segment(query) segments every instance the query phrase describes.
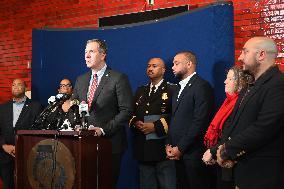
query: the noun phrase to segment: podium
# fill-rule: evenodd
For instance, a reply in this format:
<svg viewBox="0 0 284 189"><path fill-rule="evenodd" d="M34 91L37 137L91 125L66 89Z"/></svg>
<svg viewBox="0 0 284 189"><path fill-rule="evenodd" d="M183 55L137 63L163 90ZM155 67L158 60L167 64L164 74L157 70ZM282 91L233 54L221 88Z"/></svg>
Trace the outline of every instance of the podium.
<svg viewBox="0 0 284 189"><path fill-rule="evenodd" d="M38 189L42 188L49 189L111 189L112 185L111 156L111 143L109 140L95 136L93 131L66 131L44 130L18 130L16 138L16 168L15 166L16 176L15 181L16 189Z"/></svg>

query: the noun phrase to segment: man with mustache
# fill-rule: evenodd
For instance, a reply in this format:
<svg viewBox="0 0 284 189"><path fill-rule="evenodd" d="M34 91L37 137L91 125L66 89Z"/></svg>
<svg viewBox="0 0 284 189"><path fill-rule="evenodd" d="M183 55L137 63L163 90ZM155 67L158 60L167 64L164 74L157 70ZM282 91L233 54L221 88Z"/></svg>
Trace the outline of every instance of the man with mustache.
<svg viewBox="0 0 284 189"><path fill-rule="evenodd" d="M234 177L237 188L244 189L280 189L284 188L284 165L282 161L284 158L284 107L284 75L275 64L275 59L277 56L277 46L274 40L267 37L255 37L250 39L246 42L238 59L243 63L244 69L250 72L255 77L255 82L248 88L241 91L239 98L230 117L230 128L224 133L228 140L218 148L217 155L217 160L220 166L226 167L230 166L234 168Z"/></svg>
<svg viewBox="0 0 284 189"><path fill-rule="evenodd" d="M138 160L139 165L140 183L140 189L175 189L176 185L175 180L175 173L174 162L167 160L165 150L165 139L167 135L169 124L169 119L171 111L171 99L172 93L176 86L172 84L167 83L163 78L166 70L164 61L160 58L153 58L149 60L147 68L147 75L150 79L150 83L144 86L138 88L135 96L134 113L129 125L134 135L133 141L134 145L134 156L136 160Z"/></svg>
<svg viewBox="0 0 284 189"><path fill-rule="evenodd" d="M168 158L172 160L176 160L177 178L177 182L178 188L185 189L189 188L192 189L206 189L210 187L208 171L202 161L202 157L205 147L203 144L203 138L206 130L211 120L213 110L214 98L212 89L209 83L200 77L196 72L197 60L193 52L187 51L178 53L174 58L172 70L175 75L180 81L180 89L173 94L172 113L169 131L168 144L166 150Z"/></svg>

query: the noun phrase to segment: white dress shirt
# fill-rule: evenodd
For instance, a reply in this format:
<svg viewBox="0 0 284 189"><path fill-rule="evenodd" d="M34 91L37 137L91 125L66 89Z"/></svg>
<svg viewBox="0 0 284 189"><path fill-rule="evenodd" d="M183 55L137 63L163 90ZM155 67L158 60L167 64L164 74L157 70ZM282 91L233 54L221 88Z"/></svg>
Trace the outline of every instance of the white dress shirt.
<svg viewBox="0 0 284 189"><path fill-rule="evenodd" d="M196 73L195 71L194 73L193 73L184 79L179 82L180 88L178 95L178 99L180 96L180 95L185 87L189 81Z"/></svg>

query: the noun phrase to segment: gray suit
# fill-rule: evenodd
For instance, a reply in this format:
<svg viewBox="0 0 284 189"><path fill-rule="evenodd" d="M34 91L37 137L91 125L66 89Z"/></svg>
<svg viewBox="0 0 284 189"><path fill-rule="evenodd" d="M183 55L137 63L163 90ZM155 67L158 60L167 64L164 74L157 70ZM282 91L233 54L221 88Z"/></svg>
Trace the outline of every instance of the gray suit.
<svg viewBox="0 0 284 189"><path fill-rule="evenodd" d="M88 117L88 124L93 125L97 127L101 127L105 133L105 137L111 140L112 144L112 153L122 153L126 149L127 145L125 129L124 127L130 118L132 111L132 93L130 85L127 76L121 73L112 70L107 68L98 86L93 99L92 104L90 108L90 117ZM87 96L90 78L91 78L91 71L90 71L82 75L77 78L74 90L74 97L80 101L87 101Z"/></svg>
<svg viewBox="0 0 284 189"><path fill-rule="evenodd" d="M105 71L97 88L89 111L90 115L88 118L88 124L97 127L99 127L103 129L105 133L104 137L111 140L112 146L112 180L113 188L115 188L118 178L120 170L120 166L122 154L127 147L127 141L125 129L125 125L130 118L133 110L132 105L132 91L130 86L129 81L126 75L112 70L108 68ZM91 77L91 71L90 71L82 75L77 78L74 90L74 97L80 101L87 101L87 96L89 84Z"/></svg>

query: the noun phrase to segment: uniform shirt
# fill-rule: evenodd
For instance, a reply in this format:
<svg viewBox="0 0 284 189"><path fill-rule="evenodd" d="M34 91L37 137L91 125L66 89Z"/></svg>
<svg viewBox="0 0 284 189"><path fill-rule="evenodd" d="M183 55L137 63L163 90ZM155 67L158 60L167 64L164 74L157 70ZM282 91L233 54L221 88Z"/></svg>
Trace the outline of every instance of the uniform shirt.
<svg viewBox="0 0 284 189"><path fill-rule="evenodd" d="M151 93L152 92L153 86L155 86L155 89L154 93L155 93L164 80L163 78L158 84L154 85L152 84L151 82L150 86L149 97Z"/></svg>

